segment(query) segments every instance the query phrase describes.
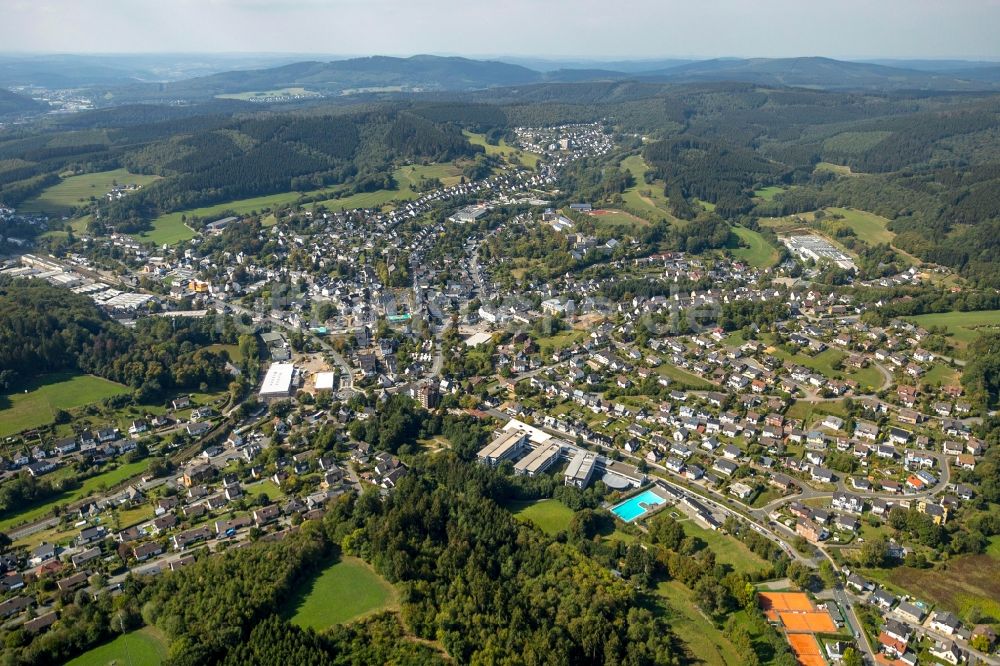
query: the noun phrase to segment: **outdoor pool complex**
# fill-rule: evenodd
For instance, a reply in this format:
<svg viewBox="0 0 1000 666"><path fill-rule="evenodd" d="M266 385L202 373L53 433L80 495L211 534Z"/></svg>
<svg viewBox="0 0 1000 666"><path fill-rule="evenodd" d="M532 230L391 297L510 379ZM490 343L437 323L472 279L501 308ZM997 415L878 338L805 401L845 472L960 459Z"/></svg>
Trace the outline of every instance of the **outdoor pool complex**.
<svg viewBox="0 0 1000 666"><path fill-rule="evenodd" d="M645 514L655 507L665 503L667 501L658 495L651 489L649 489L615 506L610 509L613 513L627 523L631 522Z"/></svg>

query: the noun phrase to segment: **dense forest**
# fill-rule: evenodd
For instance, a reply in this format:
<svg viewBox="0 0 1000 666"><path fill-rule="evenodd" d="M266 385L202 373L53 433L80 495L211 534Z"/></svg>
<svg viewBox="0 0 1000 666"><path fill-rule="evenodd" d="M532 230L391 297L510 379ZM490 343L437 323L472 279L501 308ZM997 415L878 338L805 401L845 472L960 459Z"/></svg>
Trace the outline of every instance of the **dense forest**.
<svg viewBox="0 0 1000 666"><path fill-rule="evenodd" d="M175 321L154 317L141 318L131 330L105 316L89 298L41 281L12 280L4 278L0 282L0 393L15 390L40 374L66 371L93 374L127 385L141 402L161 399L167 391L226 386L230 377L225 367L228 357L224 352L215 352L202 347L218 342L236 343L235 329L230 325L217 329L211 319Z"/></svg>

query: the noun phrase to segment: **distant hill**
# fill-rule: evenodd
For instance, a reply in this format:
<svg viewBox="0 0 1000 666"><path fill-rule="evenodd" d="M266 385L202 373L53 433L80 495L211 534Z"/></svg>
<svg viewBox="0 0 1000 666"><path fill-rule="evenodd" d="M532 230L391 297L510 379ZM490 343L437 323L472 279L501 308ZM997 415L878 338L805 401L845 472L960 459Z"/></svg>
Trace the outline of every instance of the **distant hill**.
<svg viewBox="0 0 1000 666"><path fill-rule="evenodd" d="M717 59L682 65L658 71L638 74L641 79L675 82L737 81L769 85L808 87L832 90L978 90L992 87L992 82L978 78L960 78L945 72L922 71L862 62L850 62L818 57L791 58Z"/></svg>
<svg viewBox="0 0 1000 666"><path fill-rule="evenodd" d="M46 105L30 98L4 89L0 89L0 117L41 111L45 109Z"/></svg>
<svg viewBox="0 0 1000 666"><path fill-rule="evenodd" d="M544 79L540 73L521 66L492 61L482 61L463 58L420 55L407 58L378 56L326 62L307 61L266 69L227 72L164 84L148 84L111 91L116 97L130 99L201 98L217 95L301 87L311 91L334 95L347 93L386 90L412 91L447 90L470 90L538 82Z"/></svg>

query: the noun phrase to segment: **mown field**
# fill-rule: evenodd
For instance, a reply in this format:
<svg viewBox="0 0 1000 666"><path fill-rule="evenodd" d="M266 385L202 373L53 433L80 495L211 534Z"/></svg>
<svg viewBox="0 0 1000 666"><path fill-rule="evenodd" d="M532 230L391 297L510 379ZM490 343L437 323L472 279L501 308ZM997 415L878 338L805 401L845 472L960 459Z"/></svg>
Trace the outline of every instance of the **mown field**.
<svg viewBox="0 0 1000 666"><path fill-rule="evenodd" d="M17 208L22 212L47 213L51 215L67 215L75 208L89 203L91 197L101 199L116 183L122 185L135 184L144 186L159 179L158 176L132 174L125 169L115 170L70 176L64 179L59 183L45 189L35 197L26 201Z"/></svg>
<svg viewBox="0 0 1000 666"><path fill-rule="evenodd" d="M107 643L92 649L80 656L68 662L65 666L159 666L167 657L166 637L155 627L144 627L144 628L124 634Z"/></svg>
<svg viewBox="0 0 1000 666"><path fill-rule="evenodd" d="M644 180L644 175L649 169L648 165L640 155L631 155L623 160L619 165L621 169L629 171L635 179L635 184L623 193L622 198L627 207L647 216L652 220L665 218L675 220L669 209L669 201L664 192L664 181L655 181L651 184L647 184Z"/></svg>
<svg viewBox="0 0 1000 666"><path fill-rule="evenodd" d="M738 259L744 261L757 268L772 267L778 261L779 253L760 233L744 227L736 226L732 230L748 246L733 249L732 253Z"/></svg>
<svg viewBox="0 0 1000 666"><path fill-rule="evenodd" d="M888 219L865 211L833 207L826 209L826 213L840 215L843 219L835 224L846 226L852 229L859 239L870 245L874 245L882 243L890 244L895 237L895 233L887 229Z"/></svg>
<svg viewBox="0 0 1000 666"><path fill-rule="evenodd" d="M700 377L674 365L668 362L665 362L656 368L656 372L661 375L668 377L678 384L682 388L689 388L695 390L710 390L716 387L714 384Z"/></svg>
<svg viewBox="0 0 1000 666"><path fill-rule="evenodd" d="M790 188L778 186L769 186L755 191L753 195L765 201L771 201L779 194L788 190Z"/></svg>
<svg viewBox="0 0 1000 666"><path fill-rule="evenodd" d="M573 516L573 511L557 500L553 499L543 499L545 500L514 501L506 504L506 508L514 514L518 519L533 523L547 534L553 535L567 528Z"/></svg>
<svg viewBox="0 0 1000 666"><path fill-rule="evenodd" d="M971 342L982 332L1000 330L1000 310L964 312L959 311L928 314L910 317L906 318L924 328L928 328L932 326L946 327L953 340L964 346Z"/></svg>
<svg viewBox="0 0 1000 666"><path fill-rule="evenodd" d="M20 392L0 397L0 437L52 423L57 409L67 410L98 402L105 398L128 392L128 387L91 375L75 375L71 373L46 374L36 378L29 385L21 388Z"/></svg>
<svg viewBox="0 0 1000 666"><path fill-rule="evenodd" d="M370 613L395 606L397 602L394 588L371 569L369 565L359 558L346 556L326 569L309 583L305 584L289 602L286 615L291 622L299 626L322 631L334 625L350 622Z"/></svg>

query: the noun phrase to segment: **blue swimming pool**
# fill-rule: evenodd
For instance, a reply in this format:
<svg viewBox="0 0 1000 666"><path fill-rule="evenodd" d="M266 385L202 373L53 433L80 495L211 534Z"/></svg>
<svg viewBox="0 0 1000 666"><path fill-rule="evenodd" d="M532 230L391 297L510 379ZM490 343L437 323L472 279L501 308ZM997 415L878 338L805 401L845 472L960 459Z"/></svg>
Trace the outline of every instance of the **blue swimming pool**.
<svg viewBox="0 0 1000 666"><path fill-rule="evenodd" d="M667 501L655 493L653 490L649 489L611 508L611 512L626 522L631 522L647 513L657 506L663 504Z"/></svg>

